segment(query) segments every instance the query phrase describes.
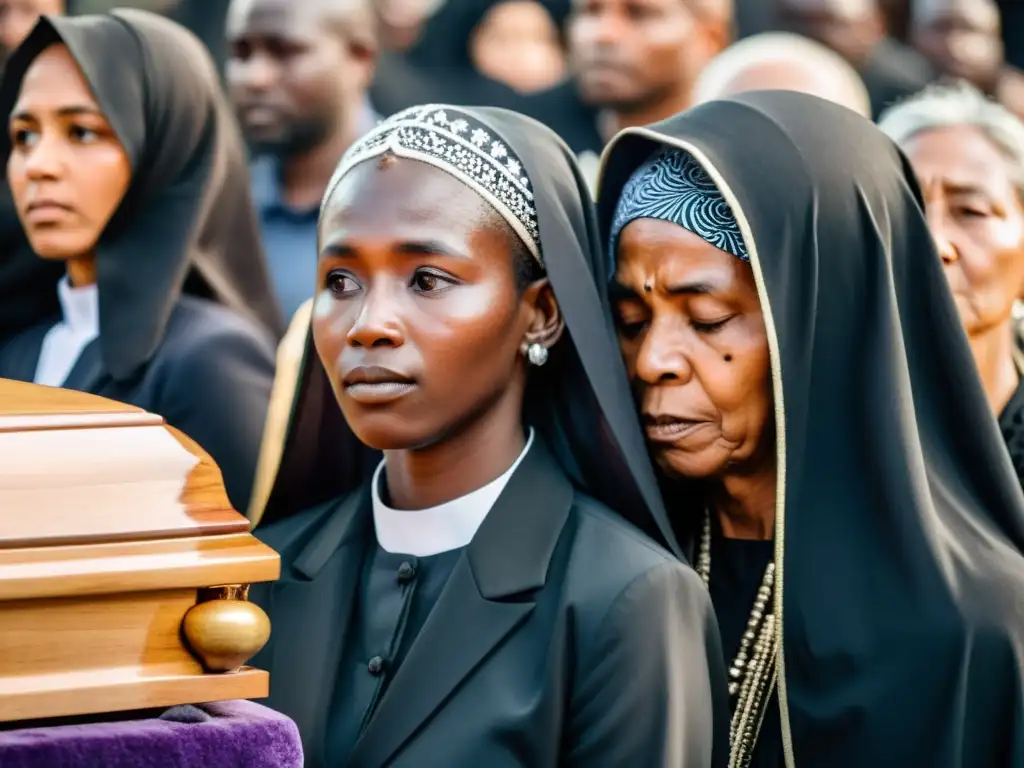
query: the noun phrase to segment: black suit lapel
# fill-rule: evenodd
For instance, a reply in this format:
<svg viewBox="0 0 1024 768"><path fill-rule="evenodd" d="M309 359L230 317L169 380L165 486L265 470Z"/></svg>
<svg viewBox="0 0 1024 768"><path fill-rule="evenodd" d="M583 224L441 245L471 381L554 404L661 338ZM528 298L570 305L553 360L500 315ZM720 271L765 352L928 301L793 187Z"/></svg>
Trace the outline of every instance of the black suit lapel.
<svg viewBox="0 0 1024 768"><path fill-rule="evenodd" d="M104 380L108 375L104 367L100 341L96 338L87 344L82 351L63 384L62 388L91 393L99 393Z"/></svg>
<svg viewBox="0 0 1024 768"><path fill-rule="evenodd" d="M53 323L45 323L34 327L8 340L0 346L0 378L6 378L26 382L33 382L39 360L44 339Z"/></svg>
<svg viewBox="0 0 1024 768"><path fill-rule="evenodd" d="M550 560L571 508L574 490L545 449L536 443L519 467L453 571L450 579L349 758L349 765L377 768L385 764L500 643L526 620L536 605L529 595L544 586ZM515 602L507 599L519 595Z"/></svg>
<svg viewBox="0 0 1024 768"><path fill-rule="evenodd" d="M308 765L324 765L326 729L339 666L355 603L355 596L366 551L368 524L371 517L368 493L356 492L343 503L292 563L293 575L273 586L270 611L272 618L272 668L270 706L288 714L298 725L306 751Z"/></svg>

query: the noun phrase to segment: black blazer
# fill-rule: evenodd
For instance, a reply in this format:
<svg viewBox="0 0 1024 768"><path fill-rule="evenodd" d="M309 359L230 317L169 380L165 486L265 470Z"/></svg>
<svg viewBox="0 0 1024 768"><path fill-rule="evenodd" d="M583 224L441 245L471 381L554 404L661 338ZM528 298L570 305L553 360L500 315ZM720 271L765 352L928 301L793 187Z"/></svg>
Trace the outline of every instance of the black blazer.
<svg viewBox="0 0 1024 768"><path fill-rule="evenodd" d="M383 696L346 764L363 768L490 768L575 766L621 768L701 767L712 765L713 713L718 710L716 760L727 751L728 716L724 666L709 598L697 575L629 524L574 488L539 442L535 443L456 565L436 605ZM302 736L308 767L323 766L329 710L368 539L373 542L369 486L343 501L330 502L255 532L282 555L281 581L253 587L252 598L268 611L272 624L271 640L252 663L271 672L271 695L265 703L295 720Z"/></svg>
<svg viewBox="0 0 1024 768"><path fill-rule="evenodd" d="M105 370L98 338L85 348L62 387L87 392L130 404L157 414L201 445L219 465L232 506L244 513L248 506L274 374L274 344L252 323L220 305L204 299L182 296L171 315L160 345L151 359L128 380L116 380ZM53 322L40 324L12 338L0 341L0 377L32 382L44 339Z"/></svg>

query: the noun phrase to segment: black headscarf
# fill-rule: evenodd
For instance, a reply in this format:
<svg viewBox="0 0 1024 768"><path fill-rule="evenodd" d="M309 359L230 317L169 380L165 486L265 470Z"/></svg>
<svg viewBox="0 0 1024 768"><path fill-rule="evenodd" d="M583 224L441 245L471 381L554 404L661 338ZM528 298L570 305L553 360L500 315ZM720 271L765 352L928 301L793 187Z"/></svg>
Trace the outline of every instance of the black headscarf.
<svg viewBox="0 0 1024 768"><path fill-rule="evenodd" d="M587 184L567 147L553 132L535 121L507 110L458 108L500 136L522 162L533 191L546 270L567 328L544 368L531 370L527 396L527 421L542 436L576 484L677 551L637 422L605 299L596 278L601 268L600 247ZM307 331L306 347L281 461L262 519L265 524L353 490L369 477L381 456L361 445L346 424Z"/></svg>
<svg viewBox="0 0 1024 768"><path fill-rule="evenodd" d="M762 91L700 106L664 122L619 134L605 154L599 208L603 234L607 236L617 197L630 174L664 144L685 150L703 165L729 202L742 231L758 287L769 336L777 424L776 615L781 617L780 694L784 744L791 745L789 766L926 766L940 768L1024 765L1024 555L1024 499L983 390L922 211L920 193L905 157L875 127L849 110L803 94ZM700 519L684 497L671 509L674 519Z"/></svg>
<svg viewBox="0 0 1024 768"><path fill-rule="evenodd" d="M509 86L481 74L472 61L470 50L472 36L493 8L504 0L446 0L425 23L417 42L405 53L386 52L381 55L370 97L378 111L388 115L417 104L432 102L519 109L526 99Z"/></svg>
<svg viewBox="0 0 1024 768"><path fill-rule="evenodd" d="M280 334L283 324L262 253L256 216L249 195L249 181L242 145L211 60L199 40L176 23L146 11L122 10L106 14L67 18L43 17L9 61L0 88L0 115L11 113L28 67L43 50L58 42L66 45L131 161L132 177L127 193L97 244L97 277L100 307L100 341L105 367L117 379L127 378L157 350L175 302L183 290L216 300ZM23 240L10 236L0 257L0 284L5 295L18 297L18 304L0 309L0 339L43 321L55 309L56 283L62 268L39 260ZM6 187L0 214L4 235L13 227L10 194ZM12 150L6 130L0 137L0 156L6 158Z"/></svg>

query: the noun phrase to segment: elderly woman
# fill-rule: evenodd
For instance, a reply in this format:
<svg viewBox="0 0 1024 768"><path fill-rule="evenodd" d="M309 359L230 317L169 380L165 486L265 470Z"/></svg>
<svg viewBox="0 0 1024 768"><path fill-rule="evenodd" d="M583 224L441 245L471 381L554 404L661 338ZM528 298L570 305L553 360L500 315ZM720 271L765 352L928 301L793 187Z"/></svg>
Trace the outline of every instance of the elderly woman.
<svg viewBox="0 0 1024 768"><path fill-rule="evenodd" d="M602 231L610 244L613 305L624 357L676 531L711 593L730 667L733 766L909 766L990 768L1024 764L1023 666L1024 502L977 375L962 375L973 364L921 209L915 180L895 146L867 121L847 109L798 93L758 92L701 105L663 123L622 132L605 151L599 203Z"/></svg>
<svg viewBox="0 0 1024 768"><path fill-rule="evenodd" d="M879 127L898 143L908 157L921 185L929 227L933 235L990 404L997 415L1019 477L1024 478L1024 391L1021 385L1021 357L1015 342L1013 309L1024 288L1024 122L971 86L964 83L948 86L934 86L883 114Z"/></svg>

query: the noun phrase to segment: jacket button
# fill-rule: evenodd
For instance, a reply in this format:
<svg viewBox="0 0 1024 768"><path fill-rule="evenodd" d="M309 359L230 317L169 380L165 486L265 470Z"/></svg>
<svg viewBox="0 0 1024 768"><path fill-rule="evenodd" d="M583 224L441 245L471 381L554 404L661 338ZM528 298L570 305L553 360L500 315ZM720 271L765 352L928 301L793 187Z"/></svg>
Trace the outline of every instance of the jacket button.
<svg viewBox="0 0 1024 768"><path fill-rule="evenodd" d="M397 573L398 579L400 583L406 583L414 579L416 572L415 566L408 562L402 562L398 569Z"/></svg>
<svg viewBox="0 0 1024 768"><path fill-rule="evenodd" d="M368 661L368 670L370 674L376 676L382 673L384 666L384 659L380 656L375 656Z"/></svg>

